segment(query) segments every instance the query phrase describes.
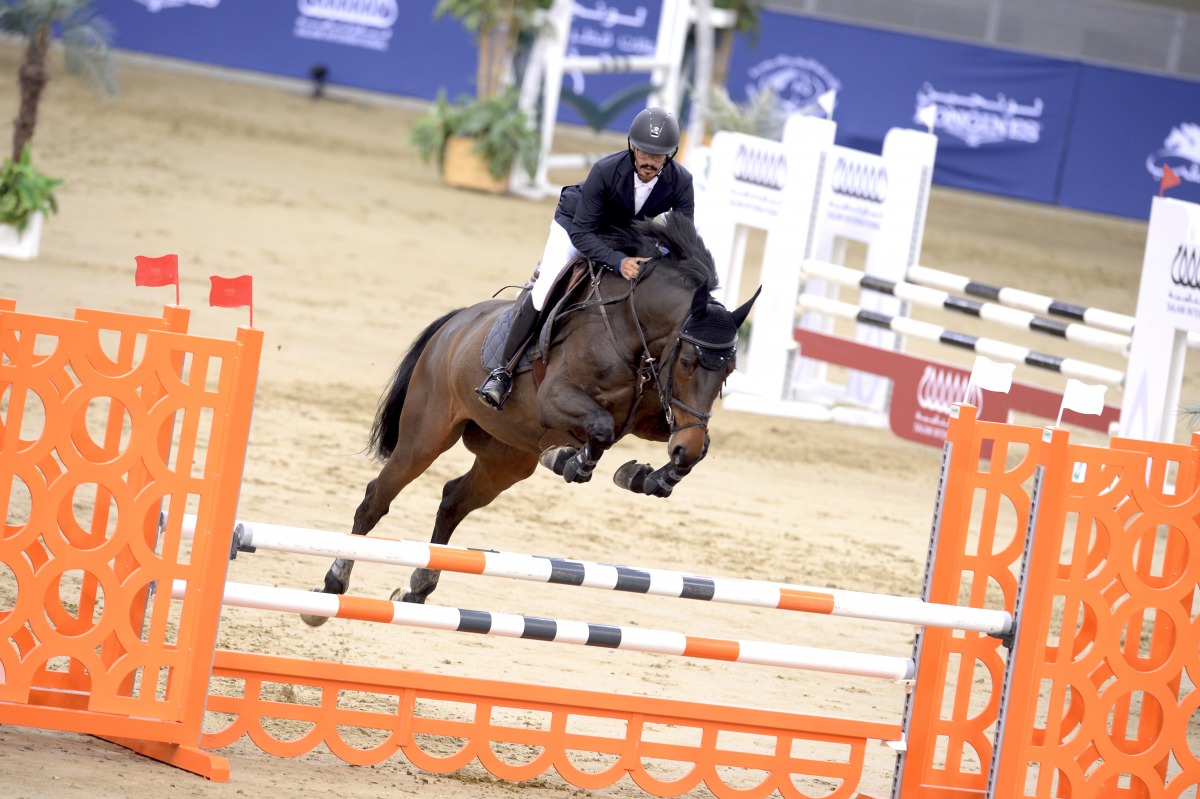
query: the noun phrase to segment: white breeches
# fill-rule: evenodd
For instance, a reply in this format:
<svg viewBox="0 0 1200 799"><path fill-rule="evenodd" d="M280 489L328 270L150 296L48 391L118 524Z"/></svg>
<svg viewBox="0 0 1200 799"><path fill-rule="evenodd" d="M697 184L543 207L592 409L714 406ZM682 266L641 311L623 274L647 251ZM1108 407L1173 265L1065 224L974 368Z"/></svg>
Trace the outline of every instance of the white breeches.
<svg viewBox="0 0 1200 799"><path fill-rule="evenodd" d="M552 220L544 251L540 263L538 277L531 290L531 298L534 306L539 312L542 308L554 282L564 269L579 255L579 251L572 245L568 232L558 223Z"/></svg>

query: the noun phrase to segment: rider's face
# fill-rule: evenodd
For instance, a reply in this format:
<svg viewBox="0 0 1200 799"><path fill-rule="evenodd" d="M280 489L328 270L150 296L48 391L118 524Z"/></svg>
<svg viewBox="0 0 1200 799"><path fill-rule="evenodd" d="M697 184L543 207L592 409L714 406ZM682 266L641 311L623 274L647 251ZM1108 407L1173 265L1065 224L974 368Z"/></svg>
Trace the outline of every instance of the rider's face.
<svg viewBox="0 0 1200 799"><path fill-rule="evenodd" d="M655 154L646 152L634 147L633 151L638 177L644 182L648 182L660 173L668 157L668 154Z"/></svg>

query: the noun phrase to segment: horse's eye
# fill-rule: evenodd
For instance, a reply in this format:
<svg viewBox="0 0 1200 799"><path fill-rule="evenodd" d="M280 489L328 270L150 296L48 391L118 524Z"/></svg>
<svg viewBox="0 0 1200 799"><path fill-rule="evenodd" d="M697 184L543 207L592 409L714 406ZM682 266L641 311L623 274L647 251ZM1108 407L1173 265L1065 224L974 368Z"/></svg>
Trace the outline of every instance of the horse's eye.
<svg viewBox="0 0 1200 799"><path fill-rule="evenodd" d="M693 373L697 367L698 363L696 358L689 356L682 356L679 361L681 370L689 374Z"/></svg>

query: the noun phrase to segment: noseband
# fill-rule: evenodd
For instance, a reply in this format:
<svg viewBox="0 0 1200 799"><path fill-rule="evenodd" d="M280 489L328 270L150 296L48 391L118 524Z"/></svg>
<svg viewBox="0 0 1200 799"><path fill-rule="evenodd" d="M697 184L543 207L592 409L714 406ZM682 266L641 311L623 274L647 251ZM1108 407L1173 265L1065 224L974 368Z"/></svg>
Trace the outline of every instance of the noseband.
<svg viewBox="0 0 1200 799"><path fill-rule="evenodd" d="M680 350L684 342L690 343L695 347L701 368L712 371L723 370L736 353L737 334L735 330L734 336L727 342L719 344L703 341L688 333L688 323L684 327L667 353L668 369L664 379L652 368L658 393L671 434L693 427L700 427L707 431L707 424L712 415L712 411L703 412L688 405L673 395L673 378ZM675 426L673 407L677 407L696 418L696 421L683 425Z"/></svg>

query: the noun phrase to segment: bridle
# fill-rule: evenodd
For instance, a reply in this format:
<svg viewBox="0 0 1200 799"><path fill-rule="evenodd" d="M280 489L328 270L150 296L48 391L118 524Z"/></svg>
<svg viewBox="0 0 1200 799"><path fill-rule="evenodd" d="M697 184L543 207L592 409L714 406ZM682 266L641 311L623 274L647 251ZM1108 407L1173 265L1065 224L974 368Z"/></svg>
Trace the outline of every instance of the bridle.
<svg viewBox="0 0 1200 799"><path fill-rule="evenodd" d="M668 364L665 376L657 365L650 351L633 299L633 290L643 275L639 275L630 287L629 306L642 347L642 366L638 369L639 379L635 402L630 414L631 421L642 392L642 387L648 379L652 379L671 434L694 427L699 427L707 434L707 426L713 411L704 412L690 406L674 395L674 382L675 370L683 344L688 343L695 347L701 368L713 371L722 370L736 354L737 333L727 342L719 344L700 340L688 331L690 322L695 318L689 313L673 343L664 353L662 360ZM696 421L676 426L674 408L679 408L694 417Z"/></svg>
<svg viewBox="0 0 1200 799"><path fill-rule="evenodd" d="M653 357L633 300L635 287L658 261L653 258L629 285L629 289L614 297L605 298L600 295L600 282L607 267L589 263L592 270L591 293L596 299L583 301L562 311L559 315L598 305L613 347L636 375L635 396L625 423L617 438L623 437L631 428L647 382L653 382L671 434L694 427L699 427L707 433L707 425L713 414L696 409L674 396L673 385L679 351L685 342L696 348L701 367L713 371L724 369L727 364L736 354L737 332L726 342L719 344L701 340L688 331L691 314L685 319L675 340L659 360ZM641 345L641 355L630 353L618 340L608 315L607 307L627 300ZM686 424L676 426L674 408L678 408L697 419ZM665 374L659 365L664 361L669 364Z"/></svg>
<svg viewBox="0 0 1200 799"><path fill-rule="evenodd" d="M737 334L728 342L720 345L702 341L686 333L686 324L663 359L669 364L664 380L660 378L660 373L652 369L656 387L672 435L680 431L693 427L701 427L706 433L708 422L712 415L712 411L704 412L690 406L675 396L673 392L675 370L683 343L690 343L696 348L701 368L713 371L723 369L736 353ZM675 424L673 407L679 408L694 417L696 421L681 425ZM705 361L716 360L719 365L711 366Z"/></svg>

